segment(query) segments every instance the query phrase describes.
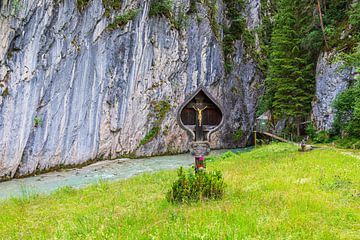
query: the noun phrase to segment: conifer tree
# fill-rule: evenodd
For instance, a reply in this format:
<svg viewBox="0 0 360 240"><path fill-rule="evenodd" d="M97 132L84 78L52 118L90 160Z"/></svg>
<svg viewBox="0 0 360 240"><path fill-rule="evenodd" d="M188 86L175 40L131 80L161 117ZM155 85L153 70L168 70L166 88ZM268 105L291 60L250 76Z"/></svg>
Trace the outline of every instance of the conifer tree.
<svg viewBox="0 0 360 240"><path fill-rule="evenodd" d="M271 100L268 105L273 112L276 120L285 117L296 117L297 119L307 116L311 109L311 103L314 93L314 66L307 51L304 51L301 44L307 19L307 15L303 13L302 5L304 1L296 0L283 0L279 2L279 8L275 20L271 41L271 51L267 82L267 98Z"/></svg>

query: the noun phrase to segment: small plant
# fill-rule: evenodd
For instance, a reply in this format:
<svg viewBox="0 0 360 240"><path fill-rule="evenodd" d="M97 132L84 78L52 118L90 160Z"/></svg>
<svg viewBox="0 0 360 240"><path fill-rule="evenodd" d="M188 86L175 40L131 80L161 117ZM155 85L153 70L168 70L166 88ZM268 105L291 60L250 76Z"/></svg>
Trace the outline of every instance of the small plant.
<svg viewBox="0 0 360 240"><path fill-rule="evenodd" d="M233 135L233 140L238 141L240 141L242 139L243 135L243 130L240 128L238 128Z"/></svg>
<svg viewBox="0 0 360 240"><path fill-rule="evenodd" d="M140 11L140 9L133 9L126 11L124 14L116 17L115 18L113 22L114 23L109 24L107 28L109 30L114 30L118 28L120 28L126 25L129 21L133 21L139 13Z"/></svg>
<svg viewBox="0 0 360 240"><path fill-rule="evenodd" d="M23 7L20 0L13 0L11 4L11 15L13 16L17 16L22 8Z"/></svg>
<svg viewBox="0 0 360 240"><path fill-rule="evenodd" d="M171 18L172 12L172 4L173 4L172 0L151 0L149 14L150 17L161 15L162 15L168 18Z"/></svg>
<svg viewBox="0 0 360 240"><path fill-rule="evenodd" d="M221 171L210 172L202 171L195 174L190 170L187 175L182 167L178 169L178 178L173 184L171 188L168 192L166 196L167 200L172 203L185 203L196 202L205 200L218 199L222 199L224 194L225 185L223 177Z"/></svg>
<svg viewBox="0 0 360 240"><path fill-rule="evenodd" d="M184 11L180 11L177 18L171 18L170 20L174 28L178 30L184 29L188 26L189 22L189 20L187 15Z"/></svg>
<svg viewBox="0 0 360 240"><path fill-rule="evenodd" d="M171 107L170 103L167 101L163 100L158 102L154 104L155 117L155 121L153 122L153 126L151 129L140 142L140 146L148 143L151 141L159 134L160 130L160 126L163 121L165 117L167 112L169 112L169 111Z"/></svg>
<svg viewBox="0 0 360 240"><path fill-rule="evenodd" d="M38 116L37 115L34 119L34 126L37 127L41 125L42 121L40 117Z"/></svg>
<svg viewBox="0 0 360 240"><path fill-rule="evenodd" d="M122 0L102 0L105 10L105 15L106 17L110 17L111 13L112 10L119 11L121 9L122 5Z"/></svg>
<svg viewBox="0 0 360 240"><path fill-rule="evenodd" d="M141 139L140 145L144 145L151 141L154 138L159 134L160 128L159 126L154 126L145 136L142 140Z"/></svg>
<svg viewBox="0 0 360 240"><path fill-rule="evenodd" d="M77 3L76 1L78 11L81 12L86 8L91 0L77 0Z"/></svg>
<svg viewBox="0 0 360 240"><path fill-rule="evenodd" d="M3 91L0 96L5 97L7 97L9 94L9 89L6 87Z"/></svg>
<svg viewBox="0 0 360 240"><path fill-rule="evenodd" d="M190 7L188 11L188 15L189 14L197 13L197 4L196 0L190 0Z"/></svg>

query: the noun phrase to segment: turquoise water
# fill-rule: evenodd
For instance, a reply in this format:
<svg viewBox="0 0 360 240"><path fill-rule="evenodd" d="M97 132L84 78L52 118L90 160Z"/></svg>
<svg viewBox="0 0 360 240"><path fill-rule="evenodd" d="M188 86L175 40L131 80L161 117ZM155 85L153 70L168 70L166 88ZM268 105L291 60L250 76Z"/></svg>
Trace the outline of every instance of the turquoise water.
<svg viewBox="0 0 360 240"><path fill-rule="evenodd" d="M189 154L180 154L178 155L153 157L142 159L125 159L106 161L102 161L82 168L74 169L67 169L55 172L52 172L21 179L16 179L9 181L0 183L0 200L7 199L13 197L19 197L28 194L49 194L62 187L69 186L76 188L80 188L104 180L113 181L121 179L125 179L145 172L151 172L169 169L175 169L181 166L187 167L192 165L195 159ZM213 150L210 155L219 155L229 150ZM245 149L230 150L235 152L247 150Z"/></svg>

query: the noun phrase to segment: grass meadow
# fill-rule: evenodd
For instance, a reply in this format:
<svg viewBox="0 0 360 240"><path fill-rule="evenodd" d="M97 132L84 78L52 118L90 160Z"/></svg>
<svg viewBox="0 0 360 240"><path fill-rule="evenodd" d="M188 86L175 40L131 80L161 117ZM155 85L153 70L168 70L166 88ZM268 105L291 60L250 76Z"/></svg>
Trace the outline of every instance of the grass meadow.
<svg viewBox="0 0 360 240"><path fill-rule="evenodd" d="M139 175L130 179L116 182L103 182L78 190L69 187L63 188L48 196L25 195L21 197L0 202L0 239L360 239L360 160L337 149L319 149L303 153L299 152L295 146L277 143L261 147L249 152L236 154L229 152L221 156L210 158L207 164L208 170L222 170L227 186L223 200L177 205L166 202L165 196L176 176L176 171L164 171Z"/></svg>

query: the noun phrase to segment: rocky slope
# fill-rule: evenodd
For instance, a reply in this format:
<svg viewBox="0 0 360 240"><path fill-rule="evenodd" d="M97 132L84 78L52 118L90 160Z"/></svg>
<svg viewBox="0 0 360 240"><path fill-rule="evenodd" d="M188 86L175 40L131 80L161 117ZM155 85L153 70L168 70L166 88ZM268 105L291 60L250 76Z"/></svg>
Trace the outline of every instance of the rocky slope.
<svg viewBox="0 0 360 240"><path fill-rule="evenodd" d="M216 15L209 16L212 4L196 3L197 13L187 14L185 27L178 29L174 28L167 17L161 16L149 17L150 0L124 0L120 10L105 9L101 0L93 0L79 12L76 0L26 0L20 1L2 1L0 23L0 178L19 176L54 167L83 163L87 161L102 158L112 158L124 155L150 155L186 151L189 139L176 123L176 110L186 96L200 85L205 85L226 109L226 123L221 132L213 136L213 147L244 146L251 134L258 97L261 93L262 75L243 40L236 40L232 71L226 75L224 70L222 42L223 32L214 33L213 18L219 23L227 22L224 16L225 6L221 0L217 0ZM248 29L255 29L260 23L260 0L253 0L246 3L243 13ZM126 13L129 9L137 9L138 14L123 26L113 29L108 27L117 15ZM190 0L173 0L173 16L177 17L190 9ZM234 143L233 134L243 132L241 139ZM160 130L158 134L150 134L157 126ZM143 139L150 136L156 136L148 141Z"/></svg>

